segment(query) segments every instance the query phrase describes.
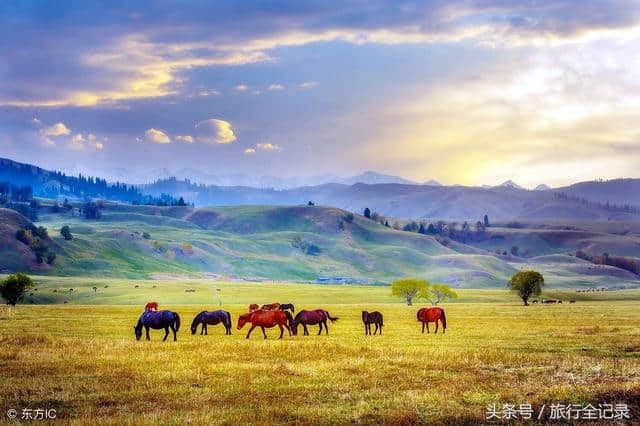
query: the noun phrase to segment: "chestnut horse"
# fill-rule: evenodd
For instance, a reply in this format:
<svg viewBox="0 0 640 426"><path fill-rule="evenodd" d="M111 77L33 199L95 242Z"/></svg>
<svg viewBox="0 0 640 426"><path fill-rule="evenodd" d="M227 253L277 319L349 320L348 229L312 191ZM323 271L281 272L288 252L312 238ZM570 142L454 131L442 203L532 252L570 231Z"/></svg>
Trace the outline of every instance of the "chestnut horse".
<svg viewBox="0 0 640 426"><path fill-rule="evenodd" d="M429 332L428 322L435 322L436 326L435 332L437 335L438 327L438 321L442 322L443 334L445 333L446 325L446 319L445 312L442 308L436 307L432 308L424 308L420 309L417 313L417 320L422 323L422 333L424 333L425 327L426 323L427 334Z"/></svg>
<svg viewBox="0 0 640 426"><path fill-rule="evenodd" d="M154 301L150 301L152 302L148 302L145 306L145 311L149 311L152 310L157 311L158 309L158 303Z"/></svg>
<svg viewBox="0 0 640 426"><path fill-rule="evenodd" d="M375 324L375 329L373 333L375 335L379 330L382 335L383 320L383 316L380 312L376 311L372 312L362 311L362 320L365 326L365 335L372 335L371 328L371 324Z"/></svg>
<svg viewBox="0 0 640 426"><path fill-rule="evenodd" d="M328 311L320 309L309 311L303 310L298 313L292 323L293 334L297 336L298 325L302 324L304 331L304 335L309 335L307 325L319 325L319 330L318 335L320 335L324 324L326 334L328 334L328 330L327 319L334 323L339 318L335 317L331 317Z"/></svg>
<svg viewBox="0 0 640 426"><path fill-rule="evenodd" d="M265 311L278 310L279 310L280 306L280 303L270 303L272 304L267 304L263 305L260 309Z"/></svg>
<svg viewBox="0 0 640 426"><path fill-rule="evenodd" d="M288 311L272 310L273 311L256 310L256 311L244 314L238 317L237 330L242 329L247 322L251 322L251 327L245 338L249 339L252 332L256 327L260 327L263 333L264 338L267 339L267 336L265 332L265 327L270 328L277 325L280 329L280 334L279 339L282 339L285 327L291 336L291 331L289 324L294 320Z"/></svg>
<svg viewBox="0 0 640 426"><path fill-rule="evenodd" d="M255 311L259 309L259 306L256 304L250 304L249 307L249 311L251 312Z"/></svg>

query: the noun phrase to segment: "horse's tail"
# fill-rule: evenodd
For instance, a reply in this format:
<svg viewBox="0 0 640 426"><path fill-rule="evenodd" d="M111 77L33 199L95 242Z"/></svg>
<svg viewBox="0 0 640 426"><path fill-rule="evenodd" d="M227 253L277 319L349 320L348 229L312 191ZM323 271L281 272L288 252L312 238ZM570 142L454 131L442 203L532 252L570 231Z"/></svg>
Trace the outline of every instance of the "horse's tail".
<svg viewBox="0 0 640 426"><path fill-rule="evenodd" d="M340 318L336 317L331 317L328 311L324 310L326 311L324 311L327 316L327 318L333 322L337 321Z"/></svg>
<svg viewBox="0 0 640 426"><path fill-rule="evenodd" d="M442 314L442 321L443 329L446 329L446 317L444 309L441 310Z"/></svg>
<svg viewBox="0 0 640 426"><path fill-rule="evenodd" d="M384 316L380 315L380 325L382 328L383 324L383 317Z"/></svg>
<svg viewBox="0 0 640 426"><path fill-rule="evenodd" d="M227 327L229 328L233 327L232 326L231 314L227 311L225 311L227 322L228 322Z"/></svg>
<svg viewBox="0 0 640 426"><path fill-rule="evenodd" d="M176 332L179 331L180 325L180 317L178 313L177 312L173 312L173 313L175 317L174 321L175 323L175 330Z"/></svg>
<svg viewBox="0 0 640 426"><path fill-rule="evenodd" d="M420 316L420 314L421 310L418 310L416 315L417 319L417 321L421 321Z"/></svg>
<svg viewBox="0 0 640 426"><path fill-rule="evenodd" d="M289 327L293 327L294 318L293 317L291 313L287 311L282 311L284 312L287 319L287 324L288 322Z"/></svg>

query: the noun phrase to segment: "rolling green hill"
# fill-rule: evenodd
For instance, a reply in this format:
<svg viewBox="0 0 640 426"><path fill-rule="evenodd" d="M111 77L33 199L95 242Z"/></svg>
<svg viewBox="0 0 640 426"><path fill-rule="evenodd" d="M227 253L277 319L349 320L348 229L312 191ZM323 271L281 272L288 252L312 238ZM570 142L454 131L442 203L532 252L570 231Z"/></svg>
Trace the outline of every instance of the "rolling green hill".
<svg viewBox="0 0 640 426"><path fill-rule="evenodd" d="M410 276L423 277L436 282L445 282L459 288L503 287L510 276L522 268L542 270L549 285L560 288L609 286L636 287L640 283L633 274L614 268L590 268L590 264L568 262L569 256L549 256L568 252L564 244L551 249L554 240L544 239L537 232L514 231L504 228L492 228L492 232L504 234L502 245L514 242L531 245L539 243L534 254L543 256L529 259L494 255L492 243L480 248L449 241L446 247L431 236L395 230L337 208L317 206L240 206L205 208L138 206L107 203L100 220L88 220L69 213L52 213L44 202L38 224L48 228L51 239L48 243L58 256L53 266L38 265L28 247L15 239L15 231L29 222L11 210L0 210L4 221L0 232L2 256L0 267L4 272L25 271L45 275L139 279L155 278L160 279L204 278L220 280L282 281L299 282L385 284L397 278ZM74 238L69 242L60 236L59 229L64 225L69 225ZM592 232L599 239L604 233ZM588 238L586 230L579 237Z"/></svg>

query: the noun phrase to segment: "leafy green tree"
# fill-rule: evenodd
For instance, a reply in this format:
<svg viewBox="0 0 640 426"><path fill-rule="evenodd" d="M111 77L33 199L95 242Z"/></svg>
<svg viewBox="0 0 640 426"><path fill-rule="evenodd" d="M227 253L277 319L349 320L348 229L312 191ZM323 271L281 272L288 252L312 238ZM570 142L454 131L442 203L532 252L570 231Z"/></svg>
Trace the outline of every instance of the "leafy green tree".
<svg viewBox="0 0 640 426"><path fill-rule="evenodd" d="M521 271L512 276L508 283L508 287L513 291L517 292L522 299L525 306L528 306L528 299L533 295L538 296L541 292L542 288L544 285L544 279L541 273L531 270L526 271Z"/></svg>
<svg viewBox="0 0 640 426"><path fill-rule="evenodd" d="M414 298L426 295L429 288L429 283L427 280L423 280L411 278L406 278L393 281L391 288L391 292L392 296L401 297L406 301L407 305L411 306Z"/></svg>
<svg viewBox="0 0 640 426"><path fill-rule="evenodd" d="M60 230L60 233L62 237L64 237L65 240L72 240L73 238L72 234L68 225L64 225Z"/></svg>
<svg viewBox="0 0 640 426"><path fill-rule="evenodd" d="M6 301L8 305L12 305L14 306L23 298L26 291L35 286L32 279L24 273L17 273L16 274L8 276L5 280L0 283L0 296Z"/></svg>
<svg viewBox="0 0 640 426"><path fill-rule="evenodd" d="M436 306L440 303L449 300L458 298L457 293L451 289L449 285L445 284L433 284L426 294L424 298L428 300L432 305Z"/></svg>

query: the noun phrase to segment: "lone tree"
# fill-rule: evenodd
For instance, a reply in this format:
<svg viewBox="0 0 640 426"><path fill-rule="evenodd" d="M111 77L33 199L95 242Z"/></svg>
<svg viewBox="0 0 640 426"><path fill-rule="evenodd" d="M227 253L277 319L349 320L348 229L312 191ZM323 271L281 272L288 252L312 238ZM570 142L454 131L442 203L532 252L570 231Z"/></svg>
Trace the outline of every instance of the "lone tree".
<svg viewBox="0 0 640 426"><path fill-rule="evenodd" d="M433 284L426 294L426 298L432 305L437 306L440 302L444 302L444 301L458 298L457 293L451 289L449 285L445 284Z"/></svg>
<svg viewBox="0 0 640 426"><path fill-rule="evenodd" d="M16 274L8 276L4 281L0 282L0 295L7 303L7 305L15 306L24 296L28 289L35 287L31 278L25 274L21 273L16 273Z"/></svg>
<svg viewBox="0 0 640 426"><path fill-rule="evenodd" d="M60 229L60 233L62 237L63 236L65 240L72 240L73 238L72 234L71 233L70 228L67 224Z"/></svg>
<svg viewBox="0 0 640 426"><path fill-rule="evenodd" d="M406 301L407 305L411 306L414 298L419 297L423 297L427 294L429 287L429 282L426 280L409 278L405 279L400 279L393 282L391 288L392 296L403 297Z"/></svg>
<svg viewBox="0 0 640 426"><path fill-rule="evenodd" d="M363 213L364 217L369 218L371 218L371 212L369 208L367 208L369 207L365 208Z"/></svg>
<svg viewBox="0 0 640 426"><path fill-rule="evenodd" d="M528 299L533 295L539 295L544 285L544 279L541 273L531 270L527 271L521 271L512 276L508 283L509 288L513 291L516 291L523 301L525 306L528 306Z"/></svg>

